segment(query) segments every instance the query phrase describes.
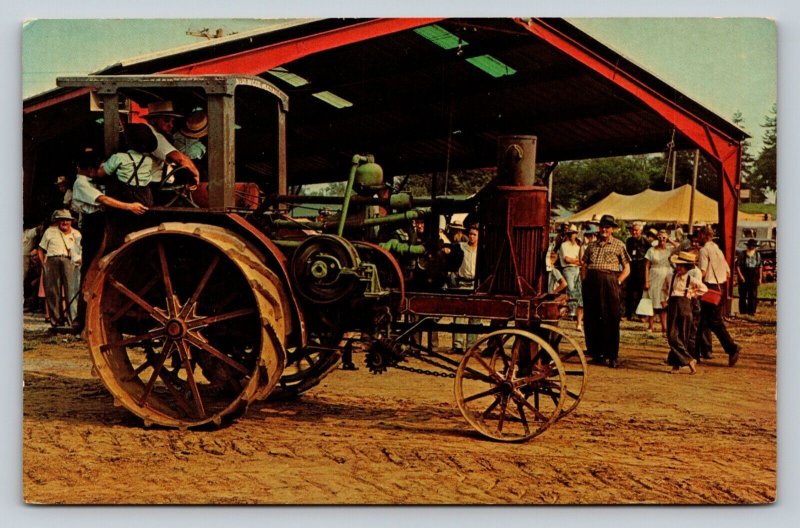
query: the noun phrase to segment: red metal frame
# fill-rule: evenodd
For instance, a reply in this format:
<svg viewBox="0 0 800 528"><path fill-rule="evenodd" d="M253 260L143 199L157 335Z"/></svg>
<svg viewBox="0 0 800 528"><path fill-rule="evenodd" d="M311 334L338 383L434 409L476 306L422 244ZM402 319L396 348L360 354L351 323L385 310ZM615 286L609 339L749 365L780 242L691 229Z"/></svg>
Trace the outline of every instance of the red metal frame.
<svg viewBox="0 0 800 528"><path fill-rule="evenodd" d="M618 65L611 63L540 19L514 19L517 23L532 33L580 62L639 99L668 121L674 124L677 129L695 143L715 165L720 176L721 198L718 203L726 256L732 267L735 254L735 238L740 182L741 147L740 143L655 91L646 84L627 72L619 69Z"/></svg>
<svg viewBox="0 0 800 528"><path fill-rule="evenodd" d="M443 18L391 18L369 20L338 29L328 31L266 46L171 69L161 72L171 74L219 74L232 73L257 75L274 67L288 63L308 55L354 43L434 23Z"/></svg>
<svg viewBox="0 0 800 528"><path fill-rule="evenodd" d="M514 19L522 27L601 75L639 99L676 127L682 133L697 144L716 167L720 175L721 197L719 207L726 256L732 264L734 255L738 197L740 184L741 145L737 141L655 91L643 82L556 29L543 19ZM390 19L373 19L317 34L175 68L161 72L176 74L259 74L269 69L312 54L361 41L434 23L444 18L394 18ZM28 113L77 96L79 92L72 92L24 109Z"/></svg>

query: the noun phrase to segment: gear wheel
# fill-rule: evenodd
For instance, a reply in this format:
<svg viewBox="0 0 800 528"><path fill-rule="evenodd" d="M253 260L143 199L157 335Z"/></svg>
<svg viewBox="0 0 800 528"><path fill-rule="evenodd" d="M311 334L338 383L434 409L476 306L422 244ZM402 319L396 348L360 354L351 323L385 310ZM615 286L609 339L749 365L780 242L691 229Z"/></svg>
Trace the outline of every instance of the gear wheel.
<svg viewBox="0 0 800 528"><path fill-rule="evenodd" d="M392 347L383 341L374 341L366 355L366 365L369 371L374 374L381 374L387 371L388 368L397 364L402 358L395 353Z"/></svg>

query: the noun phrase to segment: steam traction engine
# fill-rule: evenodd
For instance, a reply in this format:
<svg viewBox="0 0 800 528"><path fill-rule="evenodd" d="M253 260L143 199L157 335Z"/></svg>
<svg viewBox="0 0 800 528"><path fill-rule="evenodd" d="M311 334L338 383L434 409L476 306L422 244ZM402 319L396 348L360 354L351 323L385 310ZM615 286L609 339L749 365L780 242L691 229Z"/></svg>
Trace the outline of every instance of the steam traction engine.
<svg viewBox="0 0 800 528"><path fill-rule="evenodd" d="M367 366L375 374L394 368L455 378L455 399L466 420L483 435L503 441L519 441L534 437L577 406L585 390L586 362L580 346L556 326L566 298L546 294L544 260L548 238L549 207L546 188L534 184L535 137L513 136L500 138L497 179L470 199L417 199L386 186L380 167L368 156L354 155L344 197L306 197L287 194L285 127L288 97L262 78L221 76L105 76L58 79L61 86L92 89L103 103L107 155L119 148L120 103L141 107L156 98L205 103L210 125L208 140L208 179L189 195L183 185L173 186L169 206L150 209L139 226L114 226L130 231L123 243L95 261L83 287L87 306L86 335L96 374L120 404L150 424L186 428L221 423L242 413L253 400L294 397L315 386L342 362L349 367L353 346L364 350ZM476 289L445 287L448 246L438 240L438 218L468 211L480 226ZM265 184L236 181L237 165L251 153L263 156L265 142L276 146L265 161L277 179L277 194L267 195ZM482 334L463 355L443 354L422 344L418 334L432 331ZM338 204L339 212L309 220L286 215L285 204L303 202ZM426 223L423 236L407 228L413 220ZM255 140L234 132L254 132Z"/></svg>

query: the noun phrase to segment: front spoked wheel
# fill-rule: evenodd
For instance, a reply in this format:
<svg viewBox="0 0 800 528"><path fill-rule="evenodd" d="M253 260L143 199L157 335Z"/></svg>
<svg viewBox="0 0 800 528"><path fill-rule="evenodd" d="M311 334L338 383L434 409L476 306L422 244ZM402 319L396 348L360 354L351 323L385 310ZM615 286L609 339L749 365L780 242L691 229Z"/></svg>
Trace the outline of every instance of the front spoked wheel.
<svg viewBox="0 0 800 528"><path fill-rule="evenodd" d="M525 441L542 433L560 416L565 400L566 375L558 355L544 339L530 332L517 329L504 329L485 335L467 351L456 372L455 389L456 402L467 422L483 435L496 440L509 442Z"/></svg>

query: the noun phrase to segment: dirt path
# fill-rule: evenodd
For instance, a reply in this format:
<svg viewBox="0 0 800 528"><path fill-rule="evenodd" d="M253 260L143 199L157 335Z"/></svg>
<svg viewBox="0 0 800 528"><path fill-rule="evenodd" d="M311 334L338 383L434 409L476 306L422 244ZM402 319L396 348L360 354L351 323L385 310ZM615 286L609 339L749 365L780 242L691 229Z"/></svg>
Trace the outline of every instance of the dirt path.
<svg viewBox="0 0 800 528"><path fill-rule="evenodd" d="M769 308L754 322L739 322L729 327L746 349L737 368L728 368L719 349L716 359L702 364L697 375L669 375L663 362L667 347L661 339L648 339L629 322L623 326L623 369L591 368L587 394L575 412L526 445L502 444L485 440L473 433L454 404L452 380L422 376L396 370L373 376L363 366L355 372L337 371L298 401L256 404L239 420L223 430L194 432L145 428L123 408L114 407L112 398L90 373L91 363L83 342L73 337L50 336L36 318L26 317L24 361L24 498L32 503L153 503L452 504L570 504L639 503L716 504L773 502L776 495L776 360L775 311ZM363 356L356 356L356 364L363 365Z"/></svg>

